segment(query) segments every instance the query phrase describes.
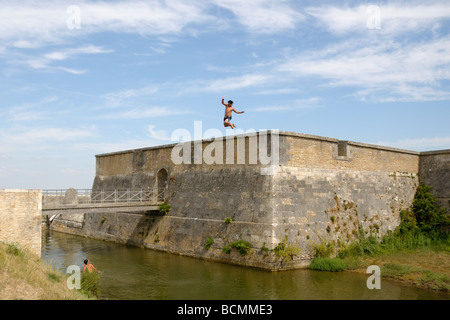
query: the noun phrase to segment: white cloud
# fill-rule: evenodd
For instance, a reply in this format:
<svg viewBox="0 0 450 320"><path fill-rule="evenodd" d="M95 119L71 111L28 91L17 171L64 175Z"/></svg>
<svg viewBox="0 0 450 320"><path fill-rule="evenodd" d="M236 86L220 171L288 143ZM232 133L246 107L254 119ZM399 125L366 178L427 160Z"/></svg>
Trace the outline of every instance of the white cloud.
<svg viewBox="0 0 450 320"><path fill-rule="evenodd" d="M423 138L407 139L403 139L395 141L380 141L373 144L381 145L410 150L423 151L428 151L440 149L450 149L450 136L445 137L439 137Z"/></svg>
<svg viewBox="0 0 450 320"><path fill-rule="evenodd" d="M187 2L180 0L160 1L155 0L151 1L129 1L109 2L87 3L80 5L82 17L81 20L82 27L92 31L103 30L101 31L128 32L152 35L177 34L190 24L198 24L213 21L209 15L205 12L205 6L204 2L195 0Z"/></svg>
<svg viewBox="0 0 450 320"><path fill-rule="evenodd" d="M245 75L234 77L230 77L211 81L200 86L201 90L218 92L222 92L226 91L235 90L252 87L259 86L269 83L271 79L271 75L265 74L243 74Z"/></svg>
<svg viewBox="0 0 450 320"><path fill-rule="evenodd" d="M424 42L401 44L394 41L386 42L350 41L318 51L302 54L288 59L277 68L281 71L286 72L294 77L318 77L327 80L326 84L330 86L354 86L363 88L354 94L362 98L368 95L383 93L377 100L381 101L390 99L415 101L448 99L449 93L441 89L439 83L446 80L450 80L450 44L450 37L434 39Z"/></svg>
<svg viewBox="0 0 450 320"><path fill-rule="evenodd" d="M128 105L132 104L132 99L146 97L151 96L158 92L159 92L161 86L164 86L161 84L159 85L148 85L144 87L135 89L127 89L116 92L112 92L107 94L103 97L106 101L105 108L117 108Z"/></svg>
<svg viewBox="0 0 450 320"><path fill-rule="evenodd" d="M65 49L42 54L37 56L36 55L30 56L28 53L16 55L9 61L9 64L14 65L27 65L33 69L47 71L62 71L74 74L83 74L87 72L87 70L74 69L66 66L56 65L56 63L60 63L65 60L77 58L75 56L82 55L107 53L111 53L114 50L104 49L102 47L91 45L81 47Z"/></svg>
<svg viewBox="0 0 450 320"><path fill-rule="evenodd" d="M56 51L46 54L42 57L50 61L55 61L53 60L59 61L68 59L81 54L89 54L110 53L115 51L108 49L104 49L101 47L93 45L88 45L88 46L66 49L67 50Z"/></svg>
<svg viewBox="0 0 450 320"><path fill-rule="evenodd" d="M148 128L149 133L151 138L160 141L172 141L171 138L166 130L155 130L156 126L154 125L149 125Z"/></svg>
<svg viewBox="0 0 450 320"><path fill-rule="evenodd" d="M10 107L8 111L3 115L4 119L8 121L18 122L29 121L34 121L46 119L51 118L55 119L55 113L53 110L51 114L47 111L45 109L46 106L58 100L58 96L50 96L43 98L38 101L26 103L21 104Z"/></svg>
<svg viewBox="0 0 450 320"><path fill-rule="evenodd" d="M292 103L288 103L281 105L270 105L258 107L250 109L249 108L250 111L265 112L266 112L289 111L301 109L309 109L316 108L320 106L320 104L319 104L322 99L318 97L310 97L312 98L302 99L297 99L291 102Z"/></svg>
<svg viewBox="0 0 450 320"><path fill-rule="evenodd" d="M214 0L215 4L231 11L236 17L239 23L248 28L251 32L260 33L275 33L283 31L296 29L295 28L298 22L304 19L303 15L292 8L289 1L279 0L247 0L243 1L239 0Z"/></svg>
<svg viewBox="0 0 450 320"><path fill-rule="evenodd" d="M90 34L103 32L130 33L148 36L159 36L189 34L196 37L199 33L214 30L222 30L224 26L231 27L231 22L222 17L213 15L219 6L233 13L239 23L252 32L261 33L272 33L295 29L298 22L304 19L303 15L292 8L292 2L284 0L216 0L212 1L194 0L187 1L181 0L166 0L96 1L80 0L76 1L64 0L49 0L45 1L31 0L14 1L0 0L0 39L5 46L19 48L37 48L47 45L59 45ZM78 9L74 11L68 9L73 7Z"/></svg>
<svg viewBox="0 0 450 320"><path fill-rule="evenodd" d="M80 139L95 137L97 135L94 128L86 129L53 128L49 127L39 128L9 128L6 130L0 132L0 151L4 152L38 150L42 151L51 149L62 146L59 144Z"/></svg>
<svg viewBox="0 0 450 320"><path fill-rule="evenodd" d="M60 44L88 34L102 32L133 33L146 35L180 34L187 26L208 23L213 25L214 21L206 11L206 4L202 1L188 1L176 0L160 1L156 0L142 1L117 1L113 2L71 1L50 0L46 1L24 0L26 1L1 1L0 20L0 39L8 46L13 46L17 48L36 48L51 44ZM80 23L78 28L69 27L73 18L75 13ZM68 12L68 8L73 5L79 8L79 13Z"/></svg>
<svg viewBox="0 0 450 320"><path fill-rule="evenodd" d="M374 26L373 19L379 19L379 27L376 31L383 34L394 34L411 31L415 31L436 28L436 22L441 19L450 19L450 8L447 1L440 1L432 3L415 3L411 1L406 3L391 3L380 5L374 5L370 3L353 7L345 6L333 6L309 7L305 9L306 13L312 16L318 20L318 24L327 28L331 32L340 34L354 32L366 32ZM372 10L375 8L379 10Z"/></svg>
<svg viewBox="0 0 450 320"><path fill-rule="evenodd" d="M134 108L129 110L125 110L114 113L109 113L106 115L102 116L102 118L109 119L134 119L153 118L186 114L191 113L190 111L180 110L175 110L165 107L151 107L147 108Z"/></svg>

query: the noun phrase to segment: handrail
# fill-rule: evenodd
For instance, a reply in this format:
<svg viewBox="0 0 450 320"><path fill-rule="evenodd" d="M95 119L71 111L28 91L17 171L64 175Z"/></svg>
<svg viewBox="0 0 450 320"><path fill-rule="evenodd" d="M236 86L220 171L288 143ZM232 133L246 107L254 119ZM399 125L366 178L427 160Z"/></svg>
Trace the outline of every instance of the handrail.
<svg viewBox="0 0 450 320"><path fill-rule="evenodd" d="M66 190L60 189L48 189L42 191L42 201L43 207L50 207L83 204L121 203L153 202L155 203L165 201L166 189L152 190L154 189L130 189L122 190L118 189L112 190L74 189L71 188Z"/></svg>

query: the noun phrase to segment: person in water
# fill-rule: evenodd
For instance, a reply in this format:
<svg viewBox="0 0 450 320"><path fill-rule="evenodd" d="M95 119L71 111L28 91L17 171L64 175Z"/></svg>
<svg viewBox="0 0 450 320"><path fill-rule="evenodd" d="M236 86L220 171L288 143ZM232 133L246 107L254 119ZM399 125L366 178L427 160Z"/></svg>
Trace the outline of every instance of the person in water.
<svg viewBox="0 0 450 320"><path fill-rule="evenodd" d="M83 274L86 270L90 273L94 272L93 271L93 270L97 271L98 274L100 272L95 268L93 264L92 265L88 259L85 259L84 261L85 267L84 265Z"/></svg>
<svg viewBox="0 0 450 320"><path fill-rule="evenodd" d="M243 111L239 112L231 105L233 105L233 101L231 100L229 100L227 104L224 103L224 99L222 99L222 103L225 107L224 126L225 127L230 127L233 129L237 126L231 123L232 116L232 112L234 112L238 114L241 114L245 112Z"/></svg>

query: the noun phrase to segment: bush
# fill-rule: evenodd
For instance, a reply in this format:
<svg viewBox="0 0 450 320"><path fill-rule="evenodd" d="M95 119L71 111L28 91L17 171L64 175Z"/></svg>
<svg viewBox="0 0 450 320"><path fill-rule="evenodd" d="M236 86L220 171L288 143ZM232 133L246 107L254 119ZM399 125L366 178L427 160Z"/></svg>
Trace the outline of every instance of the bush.
<svg viewBox="0 0 450 320"><path fill-rule="evenodd" d="M352 250L354 254L360 253L359 254L359 255L363 255L374 256L382 252L382 248L379 243L377 238L374 236L370 236L367 238L363 237L351 250Z"/></svg>
<svg viewBox="0 0 450 320"><path fill-rule="evenodd" d="M227 245L225 245L222 250L223 250L223 252L227 253L225 254L230 254L231 250L231 247Z"/></svg>
<svg viewBox="0 0 450 320"><path fill-rule="evenodd" d="M241 255L245 255L249 253L251 245L248 241L241 240L237 240L231 244L231 248L238 250L238 251Z"/></svg>
<svg viewBox="0 0 450 320"><path fill-rule="evenodd" d="M343 271L347 269L347 265L342 259L338 258L314 258L311 263L310 265L310 269L314 270L325 271L329 271L336 272Z"/></svg>
<svg viewBox="0 0 450 320"><path fill-rule="evenodd" d="M326 258L330 257L334 254L335 250L335 244L333 243L328 243L322 240L320 244L313 244L314 251L314 255L315 257Z"/></svg>
<svg viewBox="0 0 450 320"><path fill-rule="evenodd" d="M280 242L273 250L279 257L290 257L291 259L300 252L300 248L291 244L292 243L288 242L287 245L283 242Z"/></svg>
<svg viewBox="0 0 450 320"><path fill-rule="evenodd" d="M81 290L88 298L99 297L100 293L100 283L99 285L100 275L96 272L85 272L82 274L81 281Z"/></svg>
<svg viewBox="0 0 450 320"><path fill-rule="evenodd" d="M206 239L205 242L204 248L207 250L209 250L211 246L214 242L213 238L211 237L210 237Z"/></svg>
<svg viewBox="0 0 450 320"><path fill-rule="evenodd" d="M373 236L366 237L364 231L360 225L359 240L352 243L339 253L340 257L365 255L374 256L380 253L385 253L394 252L402 250L411 250L431 245L441 248L447 248L450 238L444 228L450 224L450 217L445 214L447 210L439 208L431 194L428 186L422 184L418 188L415 195L411 209L403 210L400 212L401 222L394 232L387 232L380 242ZM321 257L328 253L323 243L316 247L316 256Z"/></svg>
<svg viewBox="0 0 450 320"><path fill-rule="evenodd" d="M436 203L436 201L430 192L430 187L422 184L418 188L414 197L412 210L419 230L428 234L433 238L439 238L447 236L446 232L441 229L450 226L450 217L446 215L446 208L440 208Z"/></svg>
<svg viewBox="0 0 450 320"><path fill-rule="evenodd" d="M225 218L224 222L227 224L231 223L232 221L233 220L229 217Z"/></svg>
<svg viewBox="0 0 450 320"><path fill-rule="evenodd" d="M167 215L169 212L171 208L171 204L170 206L166 201L162 203L161 203L159 207L159 212L165 215Z"/></svg>

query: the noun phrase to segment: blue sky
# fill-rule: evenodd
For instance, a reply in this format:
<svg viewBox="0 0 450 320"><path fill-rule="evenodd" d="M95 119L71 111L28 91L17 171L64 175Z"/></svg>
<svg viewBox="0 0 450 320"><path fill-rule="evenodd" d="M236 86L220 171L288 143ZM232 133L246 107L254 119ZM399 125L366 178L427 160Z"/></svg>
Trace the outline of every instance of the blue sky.
<svg viewBox="0 0 450 320"><path fill-rule="evenodd" d="M0 1L0 188L50 189L55 188L91 188L95 172L95 155L104 153L171 143L171 135L178 128L194 133L194 121L201 121L203 130L218 129L225 135L231 130L222 127L223 113L222 98L234 100L236 110L246 110L245 114L233 116L233 121L242 130L277 129L420 151L450 148L450 7L448 1L338 1L240 0L60 1Z"/></svg>

